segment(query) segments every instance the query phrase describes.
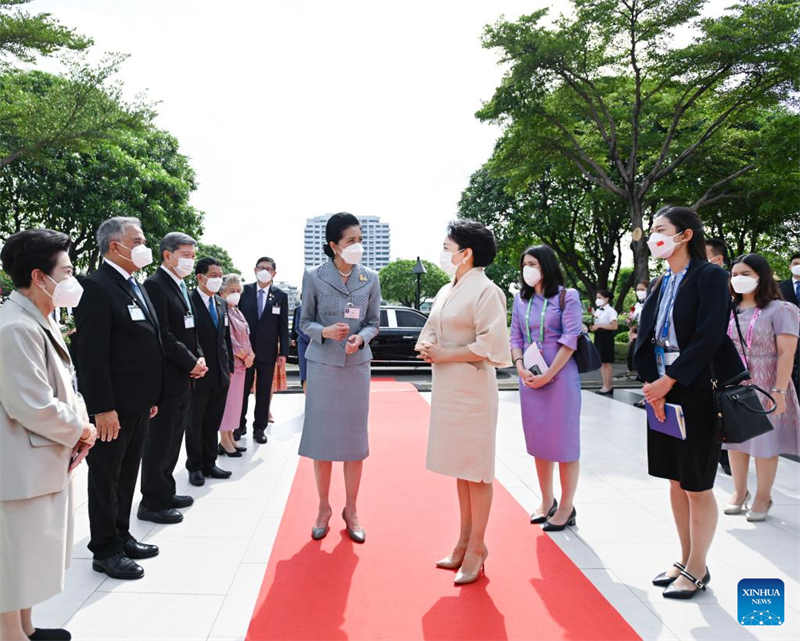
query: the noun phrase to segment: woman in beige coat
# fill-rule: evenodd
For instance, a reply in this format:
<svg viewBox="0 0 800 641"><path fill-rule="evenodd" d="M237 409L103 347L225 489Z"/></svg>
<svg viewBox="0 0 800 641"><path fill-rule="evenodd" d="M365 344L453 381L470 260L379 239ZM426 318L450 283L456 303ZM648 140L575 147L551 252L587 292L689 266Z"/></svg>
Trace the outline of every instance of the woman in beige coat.
<svg viewBox="0 0 800 641"><path fill-rule="evenodd" d="M437 296L416 348L421 359L432 364L433 376L427 469L456 478L461 520L459 540L450 556L437 562L437 568L458 569L455 584L471 583L479 577L488 553L484 540L491 505L494 474L496 423L498 411L498 392L494 368L511 366L507 327L506 298L502 291L486 277L483 269L495 259L496 247L492 232L477 222L459 220L450 224L441 259L442 267L453 276L453 281L442 288Z"/></svg>
<svg viewBox="0 0 800 641"><path fill-rule="evenodd" d="M31 620L31 606L47 599L63 590L64 572L71 555L72 523L72 494L70 471L94 444L96 431L89 421L82 398L76 391L71 360L60 331L52 316L55 307L75 307L83 290L73 275L68 253L70 241L65 234L48 230L31 230L12 235L1 250L2 266L17 288L0 309L0 639L22 641L29 639L70 639L69 632L58 629L34 629Z"/></svg>

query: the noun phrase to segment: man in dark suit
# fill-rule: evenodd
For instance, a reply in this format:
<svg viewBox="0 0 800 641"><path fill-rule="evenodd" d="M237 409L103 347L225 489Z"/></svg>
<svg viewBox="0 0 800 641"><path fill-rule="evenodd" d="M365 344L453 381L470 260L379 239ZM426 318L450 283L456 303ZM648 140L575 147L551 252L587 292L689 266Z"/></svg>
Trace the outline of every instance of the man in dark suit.
<svg viewBox="0 0 800 641"><path fill-rule="evenodd" d="M159 249L162 257L162 265L144 284L159 319L165 356L163 392L158 414L150 423L145 440L142 464L141 484L142 498L137 515L139 519L160 523L177 523L184 519L178 508L189 507L194 502L191 496L176 495L173 473L179 457L182 441L191 416L191 381L203 377L207 369L197 338L194 312L184 278L194 271L196 240L180 232L171 232L162 239Z"/></svg>
<svg viewBox="0 0 800 641"><path fill-rule="evenodd" d="M218 441L218 432L224 412L230 379L234 364L226 302L217 295L222 283L223 274L221 266L215 259L206 257L198 260L195 269L198 287L192 293L191 298L194 309L198 341L205 356L208 372L195 383L192 395L192 415L190 425L186 432L187 468L192 485L200 486L205 483L205 477L224 479L231 476L231 472L219 468L216 464Z"/></svg>
<svg viewBox="0 0 800 641"><path fill-rule="evenodd" d="M97 232L97 242L104 259L100 268L82 280L84 295L75 311L76 331L74 335L79 387L98 432L98 440L88 456L88 504L91 535L88 547L94 555L93 569L119 579L137 579L145 573L134 560L156 556L158 547L137 542L129 530L130 511L148 423L157 413L162 390L163 352L159 321L146 290L137 283L132 274L152 262L152 252L147 248L139 219L114 217L101 224Z"/></svg>
<svg viewBox="0 0 800 641"><path fill-rule="evenodd" d="M267 256L258 259L255 267L256 283L245 285L239 306L249 325L251 341L255 354L255 361L253 366L247 370L245 381L243 405L239 429L233 432L236 440L246 433L246 416L248 408L249 394L255 376L256 386L256 401L253 424L254 439L260 443L267 443L265 432L269 418L272 384L276 362L281 362L285 366L289 345L288 316L288 295L272 284L276 271L275 261Z"/></svg>
<svg viewBox="0 0 800 641"><path fill-rule="evenodd" d="M800 307L800 253L795 253L790 260L790 270L792 275L790 279L785 280L780 283L780 290L784 299ZM792 377L796 390L800 393L800 346L795 352L795 359Z"/></svg>

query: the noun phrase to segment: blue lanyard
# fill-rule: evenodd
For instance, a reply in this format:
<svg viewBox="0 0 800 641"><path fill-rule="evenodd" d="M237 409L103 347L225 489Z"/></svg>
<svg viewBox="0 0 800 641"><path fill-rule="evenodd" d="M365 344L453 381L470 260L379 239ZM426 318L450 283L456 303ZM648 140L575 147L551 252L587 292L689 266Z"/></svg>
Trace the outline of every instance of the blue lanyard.
<svg viewBox="0 0 800 641"><path fill-rule="evenodd" d="M669 336L669 331L671 324L671 319L677 293L678 286L688 270L688 265L676 276L669 293L664 321L660 335L661 341L666 341ZM668 273L663 280L659 298L659 309L663 295L670 283L672 273Z"/></svg>
<svg viewBox="0 0 800 641"><path fill-rule="evenodd" d="M545 317L548 304L548 300L545 298L540 317L540 344L542 347L544 343L545 325ZM525 318L525 324L528 342L530 344L533 342L530 330L530 313L534 296L531 296L528 303Z"/></svg>

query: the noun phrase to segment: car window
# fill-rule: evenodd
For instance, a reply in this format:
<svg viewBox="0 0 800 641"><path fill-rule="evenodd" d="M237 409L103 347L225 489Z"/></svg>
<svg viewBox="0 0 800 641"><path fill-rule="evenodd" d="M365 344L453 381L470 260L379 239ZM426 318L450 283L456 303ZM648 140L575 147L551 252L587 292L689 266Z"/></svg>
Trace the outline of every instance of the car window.
<svg viewBox="0 0 800 641"><path fill-rule="evenodd" d="M381 310L380 313L380 327L389 327L387 312L386 310Z"/></svg>
<svg viewBox="0 0 800 641"><path fill-rule="evenodd" d="M426 319L423 315L419 314L415 311L398 309L399 310L395 310L398 327L417 327L421 328L425 325Z"/></svg>

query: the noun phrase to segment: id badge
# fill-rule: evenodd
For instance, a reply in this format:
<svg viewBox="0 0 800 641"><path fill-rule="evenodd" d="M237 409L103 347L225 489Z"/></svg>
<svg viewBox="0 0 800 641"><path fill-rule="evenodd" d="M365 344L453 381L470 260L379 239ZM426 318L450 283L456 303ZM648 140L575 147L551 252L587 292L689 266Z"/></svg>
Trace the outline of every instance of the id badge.
<svg viewBox="0 0 800 641"><path fill-rule="evenodd" d="M136 304L132 304L127 307L132 321L145 321L145 316L143 310Z"/></svg>
<svg viewBox="0 0 800 641"><path fill-rule="evenodd" d="M272 314L274 315L278 315L281 313L281 309L279 305L276 305L272 307Z"/></svg>
<svg viewBox="0 0 800 641"><path fill-rule="evenodd" d="M224 316L224 326L227 327L229 326L229 321L228 316L226 313Z"/></svg>
<svg viewBox="0 0 800 641"><path fill-rule="evenodd" d="M185 329L190 329L195 327L195 321L193 315L189 314L186 314L184 320Z"/></svg>
<svg viewBox="0 0 800 641"><path fill-rule="evenodd" d="M360 320L361 309L349 303L345 308L344 315L345 319L352 320Z"/></svg>

